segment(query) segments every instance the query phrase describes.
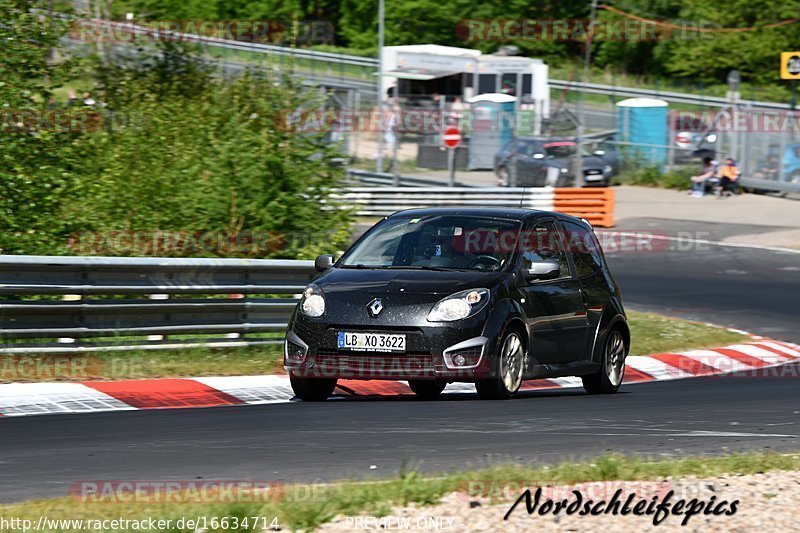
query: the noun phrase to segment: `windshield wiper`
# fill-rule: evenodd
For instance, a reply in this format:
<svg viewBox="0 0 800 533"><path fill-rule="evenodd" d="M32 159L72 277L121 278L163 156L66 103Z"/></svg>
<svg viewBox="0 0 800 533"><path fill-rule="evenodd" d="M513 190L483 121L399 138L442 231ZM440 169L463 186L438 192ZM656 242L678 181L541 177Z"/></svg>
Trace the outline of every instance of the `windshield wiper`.
<svg viewBox="0 0 800 533"><path fill-rule="evenodd" d="M374 269L378 270L382 269L391 270L415 270L438 271L444 272L451 271L472 272L473 270L464 268L448 267L441 267L425 265L374 265L354 264L352 265L341 265L340 268L349 269Z"/></svg>
<svg viewBox="0 0 800 533"><path fill-rule="evenodd" d="M393 266L382 267L388 269L402 269L417 270L440 271L471 271L468 269L464 269L453 267L441 267L425 265L391 265Z"/></svg>

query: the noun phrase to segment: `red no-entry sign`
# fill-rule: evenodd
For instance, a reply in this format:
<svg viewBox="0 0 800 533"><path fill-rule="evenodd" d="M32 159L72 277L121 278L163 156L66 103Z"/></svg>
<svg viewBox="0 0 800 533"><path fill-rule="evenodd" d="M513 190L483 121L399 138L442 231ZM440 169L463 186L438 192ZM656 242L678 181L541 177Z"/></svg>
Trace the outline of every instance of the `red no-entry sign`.
<svg viewBox="0 0 800 533"><path fill-rule="evenodd" d="M444 145L448 148L453 149L457 147L461 143L462 137L460 131L455 127L448 127L445 131L443 138Z"/></svg>

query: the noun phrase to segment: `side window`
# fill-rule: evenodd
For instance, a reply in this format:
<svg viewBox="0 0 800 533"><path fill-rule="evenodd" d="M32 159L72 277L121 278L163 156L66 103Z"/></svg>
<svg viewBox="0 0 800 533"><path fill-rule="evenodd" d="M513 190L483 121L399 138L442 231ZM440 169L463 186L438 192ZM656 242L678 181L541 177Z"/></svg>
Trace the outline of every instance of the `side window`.
<svg viewBox="0 0 800 533"><path fill-rule="evenodd" d="M522 268L529 269L532 263L547 261L556 261L560 266L560 277L569 277L570 274L567 257L555 226L552 221L546 221L537 223L525 232L522 242Z"/></svg>
<svg viewBox="0 0 800 533"><path fill-rule="evenodd" d="M574 223L563 221L567 246L571 253L575 264L577 275L580 277L588 275L602 270L602 254L600 246L594 233L584 227Z"/></svg>

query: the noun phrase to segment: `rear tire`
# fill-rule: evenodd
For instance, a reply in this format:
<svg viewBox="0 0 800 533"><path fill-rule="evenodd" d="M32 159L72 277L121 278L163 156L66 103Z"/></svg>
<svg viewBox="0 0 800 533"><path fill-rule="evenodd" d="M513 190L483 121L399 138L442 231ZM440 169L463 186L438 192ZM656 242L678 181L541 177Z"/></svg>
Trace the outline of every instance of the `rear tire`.
<svg viewBox="0 0 800 533"><path fill-rule="evenodd" d="M479 398L483 400L500 400L512 398L521 386L524 369L525 350L520 335L513 330L505 334L499 345L499 353L495 359L496 363L495 377L493 378L476 382L476 388Z"/></svg>
<svg viewBox="0 0 800 533"><path fill-rule="evenodd" d="M337 383L337 379L321 378L304 378L290 375L290 383L293 391L296 397L304 401L313 402L318 402L325 401L333 392Z"/></svg>
<svg viewBox="0 0 800 533"><path fill-rule="evenodd" d="M617 392L624 378L625 360L628 351L628 347L620 328L613 328L606 336L602 349L601 368L596 374L582 377L583 386L588 394L612 394Z"/></svg>
<svg viewBox="0 0 800 533"><path fill-rule="evenodd" d="M446 386L448 384L444 381L438 380L409 380L408 385L418 398L425 400L433 400L438 398Z"/></svg>

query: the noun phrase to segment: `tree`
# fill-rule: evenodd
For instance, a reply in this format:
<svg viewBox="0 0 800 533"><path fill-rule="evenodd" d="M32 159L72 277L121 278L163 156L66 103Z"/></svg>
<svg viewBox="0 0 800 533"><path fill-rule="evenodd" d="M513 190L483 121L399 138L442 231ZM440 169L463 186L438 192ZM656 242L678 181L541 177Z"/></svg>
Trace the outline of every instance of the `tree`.
<svg viewBox="0 0 800 533"><path fill-rule="evenodd" d="M234 249L205 244L154 250L155 255L199 255L296 257L313 255L316 251L335 251L348 236L349 216L337 209L322 211L323 202L330 204L330 190L338 185L343 171L331 167L329 161L337 155L337 147L327 141L325 130L300 134L287 127L286 116L297 109L317 109L321 104L317 91L305 89L295 80L281 75L251 72L230 81L209 71L171 45L157 55L133 67L112 66L100 74L99 97L122 118L123 126L84 138L85 161L90 164L74 202L78 224L87 231L105 233L123 230L145 234L158 232L186 236L205 234L218 241L247 243L255 239L256 245ZM130 253L111 249L103 253Z"/></svg>
<svg viewBox="0 0 800 533"><path fill-rule="evenodd" d="M78 113L72 114L62 109L54 108L51 101L53 90L69 77L73 64L69 62L52 62L48 60L50 53L66 30L65 23L39 16L29 11L38 3L31 0L0 0L0 41L4 46L0 60L0 203L0 253L49 253L55 240L65 239L72 228L59 216L62 200L69 195L75 179L72 143L82 135Z"/></svg>

